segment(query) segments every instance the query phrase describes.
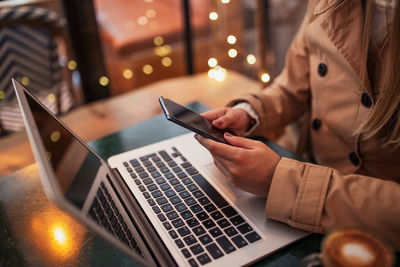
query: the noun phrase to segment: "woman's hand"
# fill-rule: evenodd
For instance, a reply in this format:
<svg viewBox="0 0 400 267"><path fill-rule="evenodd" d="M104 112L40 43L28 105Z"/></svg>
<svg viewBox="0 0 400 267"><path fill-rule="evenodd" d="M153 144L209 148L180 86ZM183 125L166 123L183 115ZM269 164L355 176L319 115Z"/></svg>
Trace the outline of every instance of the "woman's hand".
<svg viewBox="0 0 400 267"><path fill-rule="evenodd" d="M249 126L251 121L251 117L247 113L245 110L226 107L223 108L211 110L201 114L203 116L207 118L212 121L213 126L220 129L230 129L238 135L243 135L247 130Z"/></svg>
<svg viewBox="0 0 400 267"><path fill-rule="evenodd" d="M232 146L214 141L210 139L195 135L200 144L210 151L214 159L214 162L218 169L225 174L236 187L246 191L257 195L267 197L269 190L276 167L280 160L280 157L262 142L232 135L228 133L225 133L224 137Z"/></svg>

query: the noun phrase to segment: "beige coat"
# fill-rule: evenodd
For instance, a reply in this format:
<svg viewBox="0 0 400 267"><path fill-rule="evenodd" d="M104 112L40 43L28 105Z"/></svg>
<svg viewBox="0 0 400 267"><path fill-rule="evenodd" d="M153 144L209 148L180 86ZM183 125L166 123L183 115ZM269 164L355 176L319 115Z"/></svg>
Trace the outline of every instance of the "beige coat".
<svg viewBox="0 0 400 267"><path fill-rule="evenodd" d="M308 137L313 157L318 165L299 162L288 158L282 158L275 171L266 206L267 217L286 223L294 227L314 232L326 232L339 227L354 227L377 233L400 251L400 150L392 151L380 147L374 140L362 141L352 132L366 120L374 103L368 96L372 94L368 80L364 82L368 95L361 90L360 68L361 62L361 35L363 18L361 1L351 0L326 0L324 1L310 1L305 18L288 52L284 70L275 80L273 84L257 95L246 96L231 103L244 100L249 102L259 114L261 122L252 134L262 135L296 120L305 112L310 111L309 125L307 125Z"/></svg>

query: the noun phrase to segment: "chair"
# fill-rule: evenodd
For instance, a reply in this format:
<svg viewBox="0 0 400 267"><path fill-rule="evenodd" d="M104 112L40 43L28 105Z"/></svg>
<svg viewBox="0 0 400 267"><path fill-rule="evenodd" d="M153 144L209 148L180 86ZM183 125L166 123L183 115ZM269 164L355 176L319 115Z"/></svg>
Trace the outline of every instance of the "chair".
<svg viewBox="0 0 400 267"><path fill-rule="evenodd" d="M55 114L65 113L73 107L74 103L73 93L71 89L71 73L60 65L59 44L66 41L64 32L65 20L58 13L41 7L25 6L0 8L0 137L24 129L24 125L11 82L11 78L17 79L46 105Z"/></svg>

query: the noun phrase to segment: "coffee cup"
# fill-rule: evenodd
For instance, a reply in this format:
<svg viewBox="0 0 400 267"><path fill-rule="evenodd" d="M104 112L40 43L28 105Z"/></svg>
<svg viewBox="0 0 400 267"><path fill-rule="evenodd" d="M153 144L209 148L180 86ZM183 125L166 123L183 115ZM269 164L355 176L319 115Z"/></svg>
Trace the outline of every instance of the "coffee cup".
<svg viewBox="0 0 400 267"><path fill-rule="evenodd" d="M301 261L300 266L305 266L309 267L313 266L336 267L346 266L368 267L376 266L389 267L394 266L394 251L381 240L369 233L354 229L347 229L331 232L325 236L321 244L321 253L309 255Z"/></svg>

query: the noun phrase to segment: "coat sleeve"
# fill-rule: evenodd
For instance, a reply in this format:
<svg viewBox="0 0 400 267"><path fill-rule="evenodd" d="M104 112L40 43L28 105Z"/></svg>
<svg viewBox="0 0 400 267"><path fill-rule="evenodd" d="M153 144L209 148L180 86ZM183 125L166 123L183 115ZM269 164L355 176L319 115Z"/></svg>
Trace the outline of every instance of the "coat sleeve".
<svg viewBox="0 0 400 267"><path fill-rule="evenodd" d="M260 92L255 94L246 95L229 103L228 106L232 106L243 101L249 102L256 111L260 119L260 124L252 133L252 135L262 135L274 131L278 131L288 124L298 119L310 106L310 97L311 99L309 72L310 74L309 63L309 52L306 38L305 37L305 30L313 15L314 4L309 4L308 10L299 29L290 46L286 55L285 67L279 76L275 78L273 83Z"/></svg>
<svg viewBox="0 0 400 267"><path fill-rule="evenodd" d="M273 178L266 206L266 217L289 224L293 227L313 232L322 233L338 228L357 227L376 234L392 244L395 249L400 250L400 184L394 182L356 174L344 175L332 168L301 162L286 158L282 158L277 167Z"/></svg>

